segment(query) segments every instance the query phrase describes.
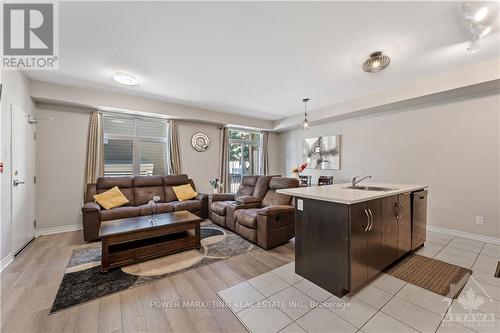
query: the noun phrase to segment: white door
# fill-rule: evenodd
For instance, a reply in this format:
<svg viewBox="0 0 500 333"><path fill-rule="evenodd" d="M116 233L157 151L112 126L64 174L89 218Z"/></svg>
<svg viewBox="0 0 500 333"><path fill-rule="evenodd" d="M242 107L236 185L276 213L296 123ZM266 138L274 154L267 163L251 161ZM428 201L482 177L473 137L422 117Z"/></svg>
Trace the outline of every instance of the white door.
<svg viewBox="0 0 500 333"><path fill-rule="evenodd" d="M28 115L24 112L13 106L12 107L12 137L11 146L12 166L11 170L12 190L12 213L13 251L15 255L27 244L34 238L35 204L35 186L34 182L35 170L35 161L34 126L28 122Z"/></svg>

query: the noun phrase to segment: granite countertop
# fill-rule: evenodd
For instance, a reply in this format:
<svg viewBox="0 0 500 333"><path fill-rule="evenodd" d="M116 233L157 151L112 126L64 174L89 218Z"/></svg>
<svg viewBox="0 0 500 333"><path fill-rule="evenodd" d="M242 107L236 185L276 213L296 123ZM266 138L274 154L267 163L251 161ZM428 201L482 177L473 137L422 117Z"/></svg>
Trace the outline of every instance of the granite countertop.
<svg viewBox="0 0 500 333"><path fill-rule="evenodd" d="M303 198L305 198L326 201L344 204L353 204L394 195L426 189L429 185L401 184L367 182L363 181L356 186L369 186L389 188L391 190L383 191L372 191L353 189L348 189L347 187L352 185L350 183L321 186L306 187L277 190L277 192Z"/></svg>

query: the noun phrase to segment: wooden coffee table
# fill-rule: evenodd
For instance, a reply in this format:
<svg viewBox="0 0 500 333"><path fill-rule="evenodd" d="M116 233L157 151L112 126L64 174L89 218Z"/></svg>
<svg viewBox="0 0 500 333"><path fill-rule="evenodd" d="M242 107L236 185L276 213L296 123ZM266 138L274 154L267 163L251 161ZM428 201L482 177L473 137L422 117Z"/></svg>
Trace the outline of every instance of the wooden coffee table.
<svg viewBox="0 0 500 333"><path fill-rule="evenodd" d="M187 211L179 211L170 213L157 214L154 223L150 223L150 216L145 216L107 221L102 222L100 227L99 236L102 241L102 248L101 271L106 273L110 268L122 266L157 257L190 249L200 249L200 223L203 219Z"/></svg>

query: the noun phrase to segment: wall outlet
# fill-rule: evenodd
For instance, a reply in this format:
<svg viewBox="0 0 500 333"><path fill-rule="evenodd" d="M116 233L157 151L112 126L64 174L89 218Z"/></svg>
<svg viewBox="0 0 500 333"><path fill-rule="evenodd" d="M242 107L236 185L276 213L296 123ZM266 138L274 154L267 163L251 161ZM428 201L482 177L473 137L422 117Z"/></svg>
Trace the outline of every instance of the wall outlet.
<svg viewBox="0 0 500 333"><path fill-rule="evenodd" d="M483 225L485 222L485 218L481 216L476 216L476 225Z"/></svg>
<svg viewBox="0 0 500 333"><path fill-rule="evenodd" d="M303 200L301 199L297 199L297 209L302 211L303 209Z"/></svg>

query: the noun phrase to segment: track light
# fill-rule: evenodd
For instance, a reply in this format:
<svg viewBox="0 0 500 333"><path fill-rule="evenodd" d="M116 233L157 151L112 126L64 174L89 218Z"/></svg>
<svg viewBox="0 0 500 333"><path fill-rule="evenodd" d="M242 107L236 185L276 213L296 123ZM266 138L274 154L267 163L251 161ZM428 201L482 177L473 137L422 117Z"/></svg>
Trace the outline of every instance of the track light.
<svg viewBox="0 0 500 333"><path fill-rule="evenodd" d="M479 35L480 39L481 38L485 36L491 31L492 27L490 26L482 26L482 30Z"/></svg>
<svg viewBox="0 0 500 333"><path fill-rule="evenodd" d="M462 7L465 22L470 30L472 37L469 41L467 49L468 52L473 53L479 50L480 46L480 39L490 33L492 29L491 25L486 25L478 23L485 19L488 14L489 9L485 6L473 11L470 6L470 2L464 1Z"/></svg>
<svg viewBox="0 0 500 333"><path fill-rule="evenodd" d="M486 16L488 12L488 8L486 7L482 7L475 13L474 18L475 21L478 22L482 21Z"/></svg>

